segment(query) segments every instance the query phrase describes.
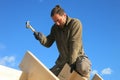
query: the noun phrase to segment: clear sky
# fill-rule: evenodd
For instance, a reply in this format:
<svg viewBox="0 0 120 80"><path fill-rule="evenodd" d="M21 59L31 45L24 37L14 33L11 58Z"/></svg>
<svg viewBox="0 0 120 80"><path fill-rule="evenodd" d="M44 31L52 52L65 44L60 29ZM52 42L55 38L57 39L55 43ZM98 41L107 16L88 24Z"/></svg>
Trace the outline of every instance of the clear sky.
<svg viewBox="0 0 120 80"><path fill-rule="evenodd" d="M18 65L19 65L24 55L27 50L31 51L33 54L49 68L51 68L54 64L59 54L55 44L54 44L49 48L47 48L43 46L34 38L33 34L30 30L25 28L25 23L28 19L30 21L32 26L36 29L36 31L42 32L44 35L48 35L50 32L51 27L53 23L53 22L50 16L51 9L57 4L61 5L61 6L66 12L70 17L77 18L82 22L83 28L83 44L86 54L91 59L92 65L92 70L91 75L92 77L94 73L96 73L100 74L103 78L105 80L119 80L120 78L120 68L119 70L120 65L119 60L120 62L120 0L0 0L0 64L3 65L17 69L19 69Z"/></svg>

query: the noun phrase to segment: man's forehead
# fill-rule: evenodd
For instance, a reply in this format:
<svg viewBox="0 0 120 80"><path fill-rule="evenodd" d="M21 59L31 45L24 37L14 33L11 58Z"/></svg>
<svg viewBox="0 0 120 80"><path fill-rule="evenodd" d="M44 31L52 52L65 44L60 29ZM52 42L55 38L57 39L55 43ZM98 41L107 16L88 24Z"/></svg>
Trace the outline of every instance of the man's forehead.
<svg viewBox="0 0 120 80"><path fill-rule="evenodd" d="M52 16L52 18L55 22L56 21L61 17L59 14L54 14L56 15Z"/></svg>
<svg viewBox="0 0 120 80"><path fill-rule="evenodd" d="M56 17L61 17L61 15L59 14L54 14L53 17L58 18Z"/></svg>

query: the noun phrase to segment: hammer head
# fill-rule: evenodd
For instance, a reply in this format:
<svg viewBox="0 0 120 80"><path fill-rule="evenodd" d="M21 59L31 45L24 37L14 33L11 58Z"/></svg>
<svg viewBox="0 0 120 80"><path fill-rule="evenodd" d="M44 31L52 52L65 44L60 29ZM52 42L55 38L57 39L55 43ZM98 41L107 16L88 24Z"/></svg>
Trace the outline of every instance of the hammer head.
<svg viewBox="0 0 120 80"><path fill-rule="evenodd" d="M31 28L30 22L28 20L26 23L26 28Z"/></svg>
<svg viewBox="0 0 120 80"><path fill-rule="evenodd" d="M29 21L27 21L26 24L26 28L28 28L32 30L34 33L35 31L35 29L31 26Z"/></svg>

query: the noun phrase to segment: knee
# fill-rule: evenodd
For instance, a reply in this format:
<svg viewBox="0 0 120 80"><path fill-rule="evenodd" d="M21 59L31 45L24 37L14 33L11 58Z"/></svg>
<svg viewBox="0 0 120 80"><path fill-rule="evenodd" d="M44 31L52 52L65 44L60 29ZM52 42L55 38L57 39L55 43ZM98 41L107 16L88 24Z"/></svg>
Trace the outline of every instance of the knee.
<svg viewBox="0 0 120 80"><path fill-rule="evenodd" d="M81 75L84 77L90 77L91 65L91 63L89 59L85 57L81 59L79 61L79 58L76 62L76 71Z"/></svg>

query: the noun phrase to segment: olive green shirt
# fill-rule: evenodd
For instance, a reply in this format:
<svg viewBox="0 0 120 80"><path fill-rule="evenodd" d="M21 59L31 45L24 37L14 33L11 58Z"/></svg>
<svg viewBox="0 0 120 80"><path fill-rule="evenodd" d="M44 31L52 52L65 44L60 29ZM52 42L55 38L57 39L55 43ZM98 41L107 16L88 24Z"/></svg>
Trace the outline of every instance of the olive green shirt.
<svg viewBox="0 0 120 80"><path fill-rule="evenodd" d="M57 46L59 53L60 53L58 58L56 62L57 65L62 65L62 66L66 63L70 64L69 65L73 64L76 60L77 57L83 55L84 55L84 53L82 47L82 26L81 22L77 19L72 18L68 17L67 16L67 20L65 26L62 28L60 28L55 24L52 26L50 34L47 37L45 36L44 35L40 41L41 44L47 47L49 47L54 43L52 42L56 41Z"/></svg>

